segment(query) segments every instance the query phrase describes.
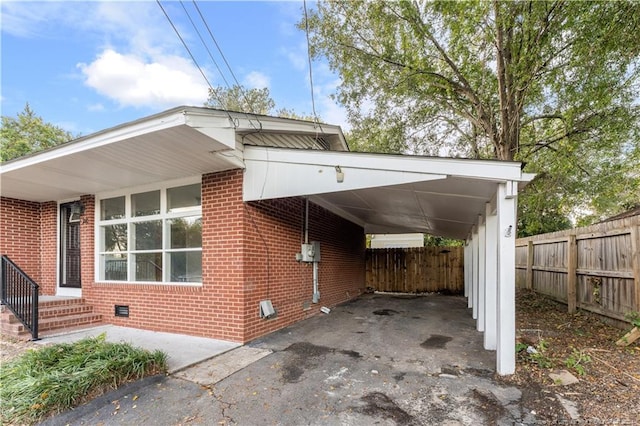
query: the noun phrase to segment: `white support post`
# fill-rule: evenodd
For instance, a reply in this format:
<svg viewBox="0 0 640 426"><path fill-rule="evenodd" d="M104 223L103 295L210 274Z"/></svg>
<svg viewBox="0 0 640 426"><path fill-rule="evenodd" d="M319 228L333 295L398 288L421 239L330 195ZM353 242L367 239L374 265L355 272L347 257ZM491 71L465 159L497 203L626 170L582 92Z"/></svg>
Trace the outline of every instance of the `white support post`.
<svg viewBox="0 0 640 426"><path fill-rule="evenodd" d="M497 346L497 270L498 263L497 254L498 251L497 246L498 233L496 209L491 203L486 203L486 233L485 274L485 280L486 284L485 291L485 317L484 340L484 348L487 350L495 350Z"/></svg>
<svg viewBox="0 0 640 426"><path fill-rule="evenodd" d="M476 326L478 331L483 332L485 327L485 289L486 285L485 274L486 232L485 219L483 215L478 215L478 241L479 245L478 260L478 312Z"/></svg>
<svg viewBox="0 0 640 426"><path fill-rule="evenodd" d="M509 181L498 185L497 200L498 230L498 271L497 318L497 373L501 375L507 375L515 373L515 249L516 227L516 207L517 185Z"/></svg>
<svg viewBox="0 0 640 426"><path fill-rule="evenodd" d="M471 274L470 270L471 250L471 245L468 237L465 242L464 251L464 294L465 298L469 298L469 292L470 278Z"/></svg>
<svg viewBox="0 0 640 426"><path fill-rule="evenodd" d="M478 272L479 244L478 227L476 224L473 229L472 246L473 253L472 258L473 265L472 266L472 293L471 297L472 317L473 319L477 320L478 310L478 295L479 279Z"/></svg>
<svg viewBox="0 0 640 426"><path fill-rule="evenodd" d="M473 294L474 272L474 265L475 261L474 256L474 233L475 227L472 227L469 240L469 266L468 289L468 296L467 298L468 308L473 308Z"/></svg>

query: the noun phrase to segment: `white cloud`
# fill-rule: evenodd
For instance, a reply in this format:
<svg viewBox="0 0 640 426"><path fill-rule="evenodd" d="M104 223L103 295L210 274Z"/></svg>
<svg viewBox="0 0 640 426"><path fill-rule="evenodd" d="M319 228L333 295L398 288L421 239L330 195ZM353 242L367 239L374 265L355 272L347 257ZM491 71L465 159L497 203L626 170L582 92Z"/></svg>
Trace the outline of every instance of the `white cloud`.
<svg viewBox="0 0 640 426"><path fill-rule="evenodd" d="M105 108L103 104L101 103L96 103L94 104L88 105L87 110L93 112L100 112L105 110Z"/></svg>
<svg viewBox="0 0 640 426"><path fill-rule="evenodd" d="M138 2L121 2L117 1L99 2L57 2L2 2L2 31L18 37L41 37L54 38L82 37L91 41L97 46L96 59L89 63L85 57L76 59L80 77L85 85L122 106L149 106L154 108L187 104L201 105L207 100L208 86L195 65L185 58L184 49L156 3L148 1ZM176 5L164 3L164 7L169 14L176 14ZM103 103L87 107L94 111L104 107Z"/></svg>
<svg viewBox="0 0 640 426"><path fill-rule="evenodd" d="M187 59L174 56L159 56L149 62L138 56L131 54L127 55L119 53L111 49L106 49L90 64L81 63L77 65L85 77L85 84L105 96L115 101L122 106L149 107L159 107L174 106L180 104L199 105L205 102L207 97L207 85L202 82L202 78Z"/></svg>
<svg viewBox="0 0 640 426"><path fill-rule="evenodd" d="M313 65L314 91L314 95L316 106L316 110L322 121L327 123L341 126L342 130L346 132L350 130L351 126L348 121L348 116L345 108L332 98L332 95L336 93L338 88L341 83L341 79L333 72L330 69L326 61L314 61ZM307 89L309 86L308 77L307 79Z"/></svg>
<svg viewBox="0 0 640 426"><path fill-rule="evenodd" d="M258 71L252 71L245 77L243 81L245 86L258 89L265 88L270 88L270 78L266 75Z"/></svg>
<svg viewBox="0 0 640 426"><path fill-rule="evenodd" d="M293 48L281 48L280 50L281 54L285 56L296 70L308 70L308 58L306 52L306 43L303 48L299 47Z"/></svg>

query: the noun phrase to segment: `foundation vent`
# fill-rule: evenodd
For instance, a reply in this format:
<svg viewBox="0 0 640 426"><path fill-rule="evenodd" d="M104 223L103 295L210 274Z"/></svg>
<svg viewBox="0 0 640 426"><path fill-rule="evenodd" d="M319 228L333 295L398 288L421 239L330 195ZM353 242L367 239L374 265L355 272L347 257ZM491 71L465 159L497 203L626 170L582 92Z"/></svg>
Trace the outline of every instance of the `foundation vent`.
<svg viewBox="0 0 640 426"><path fill-rule="evenodd" d="M115 316L118 317L129 317L129 306L125 305L115 305Z"/></svg>

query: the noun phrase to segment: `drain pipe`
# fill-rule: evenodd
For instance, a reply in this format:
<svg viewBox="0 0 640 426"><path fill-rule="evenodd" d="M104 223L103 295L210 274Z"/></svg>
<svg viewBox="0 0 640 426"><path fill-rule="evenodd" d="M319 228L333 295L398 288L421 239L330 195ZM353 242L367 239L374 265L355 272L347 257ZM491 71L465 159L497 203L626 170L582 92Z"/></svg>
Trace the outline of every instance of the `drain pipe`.
<svg viewBox="0 0 640 426"><path fill-rule="evenodd" d="M320 296L320 294L318 288L318 261L314 261L313 264L313 296L312 301L314 304L319 302Z"/></svg>

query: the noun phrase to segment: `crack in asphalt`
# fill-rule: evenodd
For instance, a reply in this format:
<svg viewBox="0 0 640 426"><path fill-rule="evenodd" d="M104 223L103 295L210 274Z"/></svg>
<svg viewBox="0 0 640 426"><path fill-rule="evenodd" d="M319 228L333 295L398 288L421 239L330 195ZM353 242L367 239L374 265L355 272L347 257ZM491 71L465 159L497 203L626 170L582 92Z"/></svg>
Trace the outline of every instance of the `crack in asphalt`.
<svg viewBox="0 0 640 426"><path fill-rule="evenodd" d="M222 399L222 395L217 394L214 388L210 388L209 391L212 397L216 399L221 405L221 414L224 420L230 424L236 424L235 420L231 416L227 414L227 411L236 405L236 403L228 402Z"/></svg>

